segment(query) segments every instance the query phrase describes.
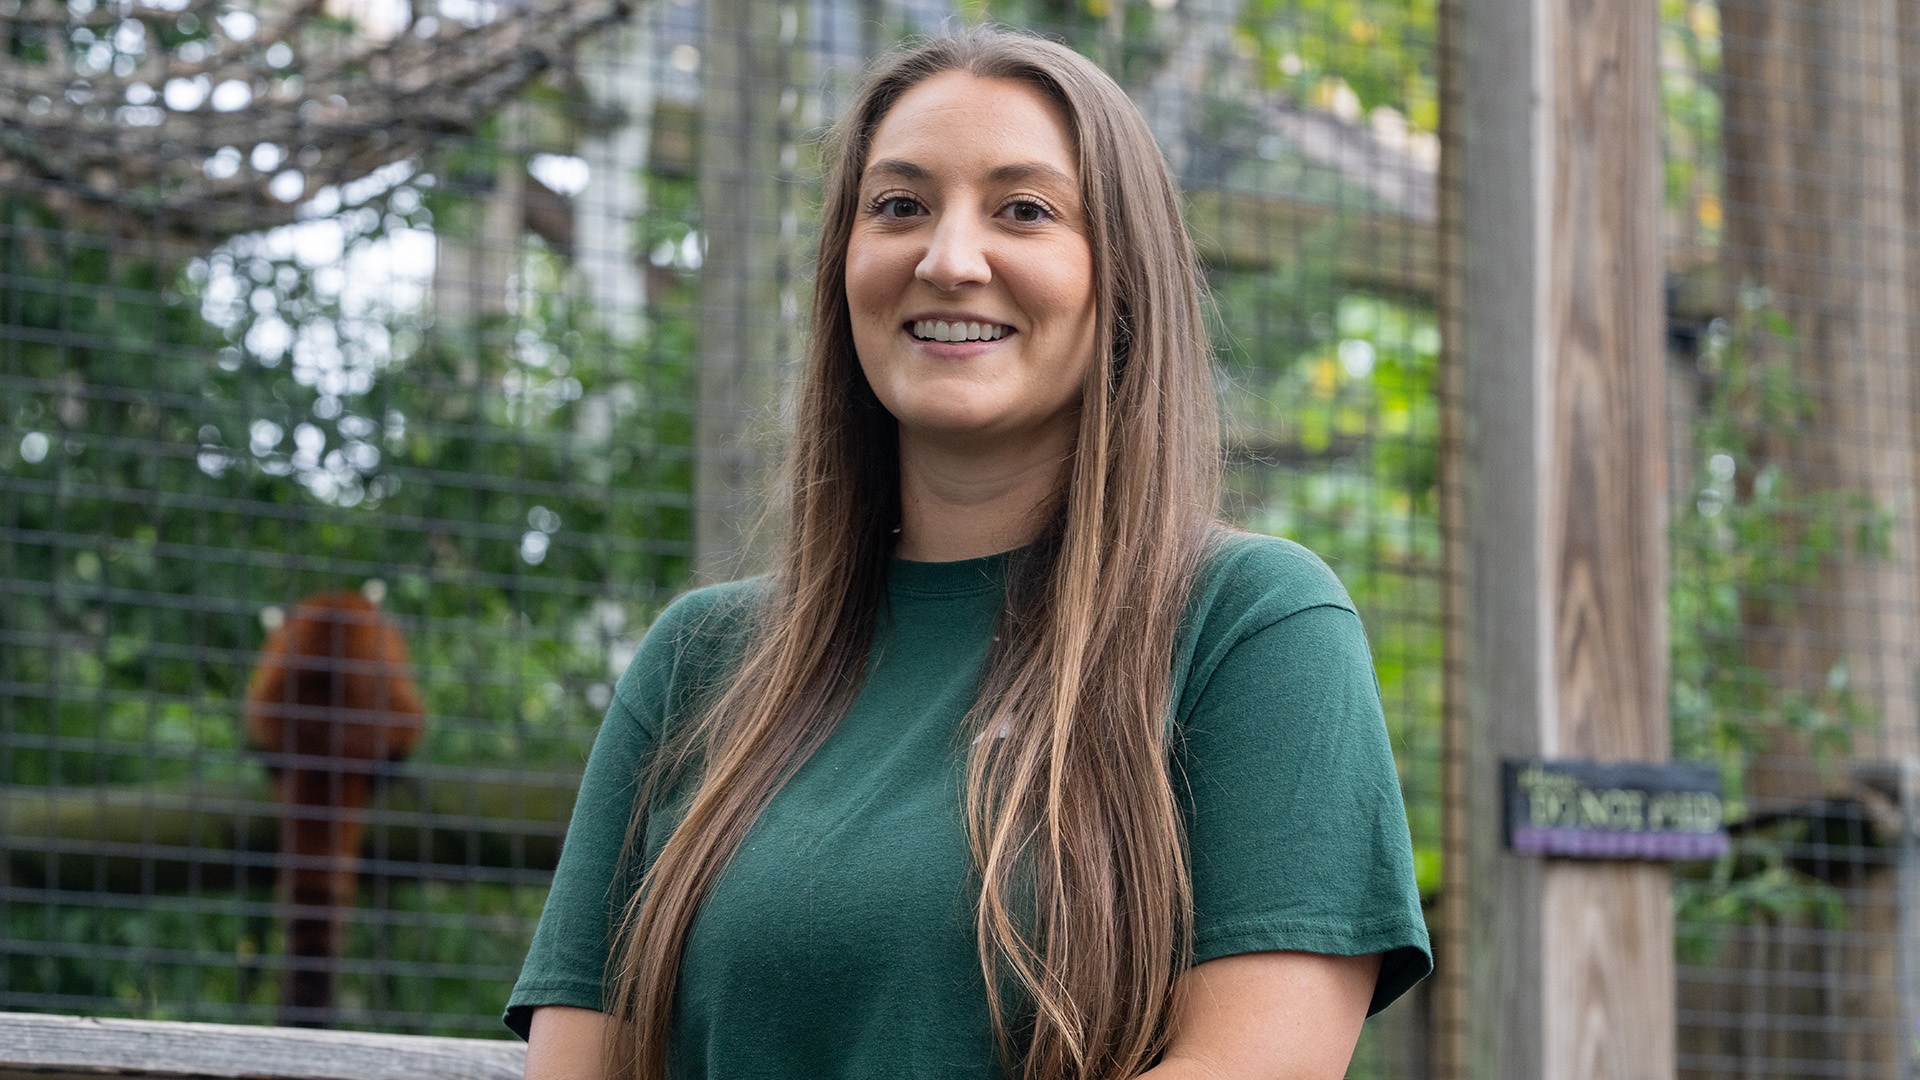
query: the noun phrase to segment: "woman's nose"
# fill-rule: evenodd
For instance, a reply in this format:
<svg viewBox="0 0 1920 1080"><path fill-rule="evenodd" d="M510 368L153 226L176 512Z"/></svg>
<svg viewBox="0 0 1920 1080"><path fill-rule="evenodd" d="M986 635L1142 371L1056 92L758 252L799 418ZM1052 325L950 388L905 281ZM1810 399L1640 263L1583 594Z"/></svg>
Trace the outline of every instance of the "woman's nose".
<svg viewBox="0 0 1920 1080"><path fill-rule="evenodd" d="M959 216L951 216L940 220L933 229L927 249L915 270L915 276L943 291L953 291L967 285L985 284L991 277L984 231L975 224Z"/></svg>

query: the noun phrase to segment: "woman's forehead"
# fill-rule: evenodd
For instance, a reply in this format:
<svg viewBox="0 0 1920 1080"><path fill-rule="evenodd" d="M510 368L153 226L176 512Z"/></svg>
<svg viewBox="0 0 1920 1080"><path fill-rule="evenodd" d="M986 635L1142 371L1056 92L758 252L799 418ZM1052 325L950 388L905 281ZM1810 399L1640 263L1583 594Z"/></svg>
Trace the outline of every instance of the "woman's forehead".
<svg viewBox="0 0 1920 1080"><path fill-rule="evenodd" d="M1077 184L1077 153L1060 106L1032 85L1015 79L980 77L964 71L949 71L928 78L904 92L878 123L869 142L863 180L887 173L924 172L924 177L900 176L904 180L930 178L932 174L964 166L970 171L994 172L1001 179L1064 177ZM1022 171L1032 175L1018 177L1010 174Z"/></svg>

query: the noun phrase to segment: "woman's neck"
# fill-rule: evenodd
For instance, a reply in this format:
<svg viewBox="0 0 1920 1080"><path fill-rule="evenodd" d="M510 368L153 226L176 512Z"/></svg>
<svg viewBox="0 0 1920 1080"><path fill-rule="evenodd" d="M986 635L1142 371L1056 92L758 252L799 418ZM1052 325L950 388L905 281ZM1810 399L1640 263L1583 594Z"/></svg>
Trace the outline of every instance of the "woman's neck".
<svg viewBox="0 0 1920 1080"><path fill-rule="evenodd" d="M902 523L896 555L913 561L942 562L974 558L1009 550L1031 542L1042 528L1045 511L1065 481L1071 458L1071 440L997 447L986 451L976 446L962 449L910 439L903 431L900 446Z"/></svg>

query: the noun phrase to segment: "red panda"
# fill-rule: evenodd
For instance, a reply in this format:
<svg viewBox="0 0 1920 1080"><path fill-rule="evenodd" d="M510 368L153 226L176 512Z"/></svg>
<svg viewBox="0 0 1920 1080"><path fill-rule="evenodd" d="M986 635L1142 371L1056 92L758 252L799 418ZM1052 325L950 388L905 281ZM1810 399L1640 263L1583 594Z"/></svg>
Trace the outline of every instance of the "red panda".
<svg viewBox="0 0 1920 1080"><path fill-rule="evenodd" d="M250 744L266 759L281 808L279 898L288 911L287 946L290 962L282 982L280 1022L292 1026L320 1026L333 1003L337 961L344 943L345 913L353 904L365 811L384 763L399 761L415 750L423 732L424 712L400 631L364 595L342 591L307 596L267 637L246 694L245 727Z"/></svg>

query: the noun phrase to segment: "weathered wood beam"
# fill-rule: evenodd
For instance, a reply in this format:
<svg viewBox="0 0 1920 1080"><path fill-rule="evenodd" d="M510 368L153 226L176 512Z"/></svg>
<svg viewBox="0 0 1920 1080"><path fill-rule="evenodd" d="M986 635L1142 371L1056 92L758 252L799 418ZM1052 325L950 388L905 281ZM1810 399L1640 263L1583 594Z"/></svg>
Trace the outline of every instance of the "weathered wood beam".
<svg viewBox="0 0 1920 1080"><path fill-rule="evenodd" d="M796 281L788 272L797 239L798 209L786 205L792 162L783 162L783 150L796 140L786 98L798 88L793 69L805 52L798 44L798 9L790 4L735 0L714 0L706 5L698 170L704 250L698 311L700 361L694 487L694 562L697 581L725 580L763 568L762 536L758 535L773 458L765 437L790 339L782 328L798 324Z"/></svg>
<svg viewBox="0 0 1920 1080"><path fill-rule="evenodd" d="M1787 374L1805 397L1806 419L1790 426L1755 409L1737 417L1747 444L1739 468L1749 479L1768 466L1781 471L1788 499L1825 493L1868 500L1885 521L1885 551L1854 543L1820 555L1818 581L1785 585L1775 598L1743 597L1744 661L1787 693L1818 693L1837 665L1846 671L1849 691L1874 717L1852 735L1852 756L1893 759L1920 753L1920 632L1916 628L1915 550L1913 392L1907 334L1897 2L1893 0L1729 0L1721 5L1725 86L1722 95L1726 222L1721 262L1729 297L1751 290L1794 329L1791 335L1750 333L1741 346L1747 369ZM1813 799L1844 779L1824 776L1804 736L1779 723L1748 777L1749 797ZM1877 524L1841 516L1831 522L1841 535Z"/></svg>
<svg viewBox="0 0 1920 1080"><path fill-rule="evenodd" d="M1336 229L1342 242L1335 245L1335 278L1344 284L1360 290L1431 299L1436 291L1439 268L1435 222L1383 211L1357 211L1319 202L1237 192L1194 191L1186 193L1188 219L1201 260L1211 269L1263 270L1298 260L1304 242L1320 229Z"/></svg>
<svg viewBox="0 0 1920 1080"><path fill-rule="evenodd" d="M1450 104L1458 111L1448 132L1450 253L1446 359L1454 380L1450 475L1465 487L1449 523L1461 533L1452 572L1463 577L1450 671L1466 684L1449 712L1451 839L1445 890L1457 934L1450 963L1456 1076L1524 1080L1658 1080L1675 1075L1672 918L1667 870L1647 864L1550 862L1505 852L1500 831L1499 762L1523 757L1658 760L1667 758L1666 483L1657 6L1650 0L1459 0L1444 9Z"/></svg>
<svg viewBox="0 0 1920 1080"><path fill-rule="evenodd" d="M98 1080L103 1076L182 1080L519 1080L525 1065L526 1046L508 1041L198 1023L162 1022L0 1012L0 1080Z"/></svg>
<svg viewBox="0 0 1920 1080"><path fill-rule="evenodd" d="M1899 24L1897 66L1900 76L1900 139L1903 150L1902 188L1904 209L1906 315L1907 319L1905 353L1910 363L1920 359L1920 2L1907 0L1896 7ZM1920 391L1911 395L1910 428L1915 434L1913 475L1920 478ZM1920 972L1916 972L1915 991L1920 994Z"/></svg>
<svg viewBox="0 0 1920 1080"><path fill-rule="evenodd" d="M80 787L0 787L0 871L10 885L124 893L169 893L191 888L224 889L242 885L272 886L279 829L278 806L265 782L219 794L183 788ZM575 782L411 780L396 780L367 811L364 877L446 879L524 870L529 881L552 871L577 786Z"/></svg>
<svg viewBox="0 0 1920 1080"><path fill-rule="evenodd" d="M1790 508L1833 499L1818 515L1840 542L1812 544L1793 514L1777 513L1776 547L1801 549L1814 573L1742 592L1739 603L1741 664L1786 702L1831 700L1834 674L1844 675L1845 748L1835 755L1779 716L1757 715L1743 789L1750 806L1791 813L1826 800L1860 800L1862 770L1883 762L1899 770L1920 751L1920 589L1914 501L1917 443L1908 267L1912 246L1905 219L1904 134L1917 131L1915 101L1901 102L1911 59L1902 59L1902 12L1916 8L1912 0L1722 0L1719 92L1725 219L1717 270L1721 307L1738 329L1733 353L1757 383L1788 388L1796 412L1788 417L1753 399L1728 402L1737 463L1736 494L1750 496L1763 475L1781 478L1771 498ZM1716 1065L1701 1080L1749 1075L1783 1060L1820 1061L1839 1076L1914 1076L1913 1013L1915 967L1913 894L1890 854L1854 848L1826 855L1851 875L1838 895L1847 933L1833 934L1825 916L1755 912L1703 967L1743 973L1737 980L1702 973L1680 987L1697 1017L1681 1031L1682 1053ZM1731 318L1762 303L1769 318ZM1781 1015L1802 1017L1800 1024L1773 1023Z"/></svg>

